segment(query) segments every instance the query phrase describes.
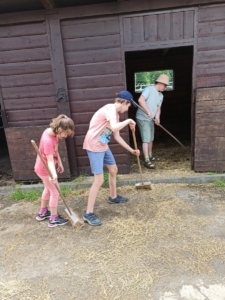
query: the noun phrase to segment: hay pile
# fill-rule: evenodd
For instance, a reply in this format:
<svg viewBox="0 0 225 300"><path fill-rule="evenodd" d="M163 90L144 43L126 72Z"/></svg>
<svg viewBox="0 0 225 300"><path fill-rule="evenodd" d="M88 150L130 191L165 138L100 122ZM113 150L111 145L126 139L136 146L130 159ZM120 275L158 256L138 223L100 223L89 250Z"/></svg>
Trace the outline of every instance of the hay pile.
<svg viewBox="0 0 225 300"><path fill-rule="evenodd" d="M58 262L57 268L61 268L59 272L38 283L44 296L41 298L40 289L30 285L29 280L21 282L8 280L2 281L4 288L0 290L0 298L4 300L17 293L21 295L18 299L61 299L69 300L90 298L94 300L100 299L114 300L118 299L141 300L153 300L151 293L151 288L154 283L173 274L183 274L187 272L194 274L211 274L215 273L213 263L216 259L225 262L225 240L211 235L204 229L214 223L214 214L206 215L197 214L193 207L192 201L184 200L177 196L177 192L183 188L189 189L187 185L160 185L154 186L153 191L143 190L137 190L133 187L123 187L119 189L118 193L129 197L129 202L125 205L109 205L106 201L108 194L108 189L101 189L96 206L96 213L103 223L101 227L96 228L86 225L76 230L68 226L61 227L56 236L52 240L52 232L39 223L35 226L44 237L45 243L33 239L35 232L30 229L18 231L3 248L0 259L4 259L7 269L13 268L13 275L18 274L23 269L24 263L42 261L45 257L48 264L51 258L50 253L54 246L54 255L57 259L52 266ZM81 212L86 206L88 191L84 191L83 194L78 195L76 201L77 208ZM217 210L225 211L225 204L218 199L213 202ZM208 199L207 189L202 188L198 193L202 200ZM69 197L70 206L73 207L73 200ZM26 252L26 262L22 261ZM51 294L54 289L55 295Z"/></svg>

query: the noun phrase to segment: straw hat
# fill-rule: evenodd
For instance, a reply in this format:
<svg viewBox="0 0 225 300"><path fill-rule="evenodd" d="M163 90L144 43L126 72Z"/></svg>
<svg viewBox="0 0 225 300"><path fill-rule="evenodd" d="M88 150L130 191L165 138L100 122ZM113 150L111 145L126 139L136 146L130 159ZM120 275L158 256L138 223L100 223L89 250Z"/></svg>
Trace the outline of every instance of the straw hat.
<svg viewBox="0 0 225 300"><path fill-rule="evenodd" d="M156 81L157 82L159 82L165 84L165 85L169 85L169 76L168 76L165 74L161 74Z"/></svg>

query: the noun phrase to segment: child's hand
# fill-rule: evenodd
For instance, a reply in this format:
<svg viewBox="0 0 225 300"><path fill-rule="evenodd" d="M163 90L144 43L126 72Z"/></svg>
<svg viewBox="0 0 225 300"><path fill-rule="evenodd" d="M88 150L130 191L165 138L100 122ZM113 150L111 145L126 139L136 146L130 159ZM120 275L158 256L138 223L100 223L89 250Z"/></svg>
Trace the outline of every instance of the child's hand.
<svg viewBox="0 0 225 300"><path fill-rule="evenodd" d="M140 151L138 150L133 149L132 154L136 156L139 156L140 155Z"/></svg>
<svg viewBox="0 0 225 300"><path fill-rule="evenodd" d="M53 184L56 184L57 183L57 179L58 177L56 173L54 176L53 174L53 178L49 177L49 181Z"/></svg>
<svg viewBox="0 0 225 300"><path fill-rule="evenodd" d="M64 168L62 164L58 164L57 172L62 173L64 172Z"/></svg>
<svg viewBox="0 0 225 300"><path fill-rule="evenodd" d="M135 130L135 128L136 122L131 119L130 120L129 125L131 130Z"/></svg>

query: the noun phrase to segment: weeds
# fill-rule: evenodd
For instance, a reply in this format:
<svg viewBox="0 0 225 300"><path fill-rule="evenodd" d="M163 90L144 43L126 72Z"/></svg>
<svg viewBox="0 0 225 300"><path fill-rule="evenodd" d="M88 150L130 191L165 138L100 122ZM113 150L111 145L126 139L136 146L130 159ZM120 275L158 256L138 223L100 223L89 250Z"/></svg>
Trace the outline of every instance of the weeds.
<svg viewBox="0 0 225 300"><path fill-rule="evenodd" d="M221 187L225 187L225 182L224 181L216 180L213 184L215 185L213 186Z"/></svg>
<svg viewBox="0 0 225 300"><path fill-rule="evenodd" d="M24 192L23 190L18 189L13 193L11 194L10 198L12 198L12 199L17 201L21 200L34 201L38 199L41 195L42 193L41 191L33 190L28 192Z"/></svg>

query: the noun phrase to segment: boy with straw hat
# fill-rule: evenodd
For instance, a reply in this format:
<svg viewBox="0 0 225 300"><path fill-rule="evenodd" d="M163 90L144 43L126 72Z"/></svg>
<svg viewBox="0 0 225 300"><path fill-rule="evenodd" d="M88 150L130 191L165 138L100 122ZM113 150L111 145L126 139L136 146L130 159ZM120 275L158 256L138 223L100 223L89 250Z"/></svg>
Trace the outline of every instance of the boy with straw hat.
<svg viewBox="0 0 225 300"><path fill-rule="evenodd" d="M137 124L140 131L142 142L142 148L145 161L144 166L150 169L154 169L154 164L152 163L155 159L152 154L152 150L154 137L154 123L159 126L160 122L161 107L163 100L163 95L162 93L166 88L169 83L169 77L165 74L161 74L155 82L155 86L149 86L144 89L138 101L140 105L148 112L148 116L139 108L137 109L136 116ZM155 120L150 120L149 118L153 119Z"/></svg>

